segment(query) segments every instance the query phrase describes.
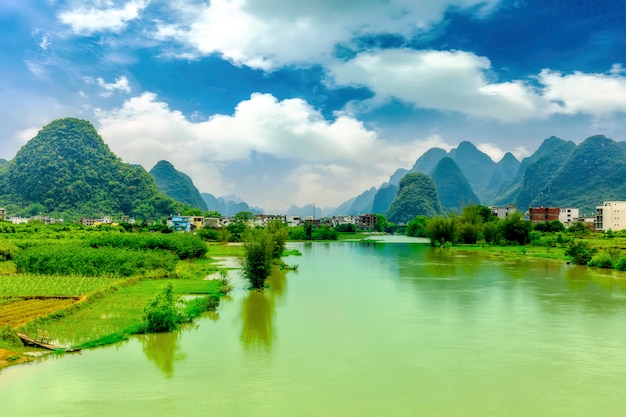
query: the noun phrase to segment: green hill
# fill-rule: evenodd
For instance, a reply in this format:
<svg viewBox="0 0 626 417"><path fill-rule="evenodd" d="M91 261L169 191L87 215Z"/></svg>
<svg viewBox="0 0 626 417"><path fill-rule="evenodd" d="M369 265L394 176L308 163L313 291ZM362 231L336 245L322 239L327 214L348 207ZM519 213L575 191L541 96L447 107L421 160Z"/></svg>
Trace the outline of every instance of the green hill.
<svg viewBox="0 0 626 417"><path fill-rule="evenodd" d="M191 207L200 209L205 212L208 209L205 201L189 176L175 169L171 163L162 159L149 171L156 183L158 190L163 192L168 196L176 200L187 204Z"/></svg>
<svg viewBox="0 0 626 417"><path fill-rule="evenodd" d="M436 185L439 198L442 206L445 210L456 211L461 211L462 207L470 205L479 204L479 199L473 191L469 183L454 160L449 157L443 157L435 167L431 175Z"/></svg>
<svg viewBox="0 0 626 417"><path fill-rule="evenodd" d="M397 196L392 203L389 208L386 215L387 219L395 223L407 223L418 215L433 216L444 214L440 203L436 187L432 178L425 174L421 173L409 173L402 178Z"/></svg>
<svg viewBox="0 0 626 417"><path fill-rule="evenodd" d="M105 215L130 215L140 218L153 219L180 209L181 205L159 193L152 177L142 167L125 163L113 154L89 122L73 118L57 119L44 127L18 151L14 159L5 163L0 171L0 200L12 214L34 214L38 212L66 217L97 217Z"/></svg>

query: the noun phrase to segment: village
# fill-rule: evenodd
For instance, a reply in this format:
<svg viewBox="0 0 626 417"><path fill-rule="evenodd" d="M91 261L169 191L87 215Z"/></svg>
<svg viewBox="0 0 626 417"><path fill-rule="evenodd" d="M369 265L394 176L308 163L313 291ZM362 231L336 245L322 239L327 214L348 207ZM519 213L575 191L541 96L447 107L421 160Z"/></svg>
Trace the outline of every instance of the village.
<svg viewBox="0 0 626 417"><path fill-rule="evenodd" d="M555 221L560 221L566 228L575 223L582 223L592 231L617 231L626 229L626 216L621 217L620 212L626 213L626 201L605 201L601 206L597 206L595 215L581 215L580 209L572 207L530 207L524 214L524 218L534 224ZM305 224L310 224L314 227L328 226L333 227L344 225L353 225L357 230L368 231L373 229L378 219L376 214L370 213L357 215L343 215L317 218L310 216L263 214L250 215L246 221L250 227L264 227L271 221L279 220L289 227L301 226ZM169 216L166 221L167 227L175 231L192 232L207 227L218 229L226 227L233 222L242 220L234 217L218 217L190 216L177 214ZM6 209L0 207L0 220L16 224L34 222L40 222L46 224L64 223L64 219L38 215L30 217L8 216ZM118 225L122 223L135 224L137 219L129 216L121 216L118 220L109 215L98 218L80 218L78 222L84 226ZM515 205L510 204L505 206L488 206L493 215L501 219L505 218L512 213L519 211Z"/></svg>

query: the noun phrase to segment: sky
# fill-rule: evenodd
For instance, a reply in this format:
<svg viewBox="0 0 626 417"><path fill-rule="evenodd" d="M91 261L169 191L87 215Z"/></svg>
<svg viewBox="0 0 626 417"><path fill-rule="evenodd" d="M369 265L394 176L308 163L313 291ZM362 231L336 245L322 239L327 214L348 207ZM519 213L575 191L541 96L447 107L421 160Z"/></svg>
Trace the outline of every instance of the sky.
<svg viewBox="0 0 626 417"><path fill-rule="evenodd" d="M598 133L619 141L626 141L626 0L95 0L0 0L0 157L8 160L45 125L56 118L75 117L91 121L111 150L124 161L149 169L163 159L191 177L198 190L218 196L235 194L251 205L276 212L295 204L334 207L387 179L399 168L410 169L420 155L434 146L448 150L467 140L497 161L508 151L520 159L532 154L548 136L579 142Z"/></svg>

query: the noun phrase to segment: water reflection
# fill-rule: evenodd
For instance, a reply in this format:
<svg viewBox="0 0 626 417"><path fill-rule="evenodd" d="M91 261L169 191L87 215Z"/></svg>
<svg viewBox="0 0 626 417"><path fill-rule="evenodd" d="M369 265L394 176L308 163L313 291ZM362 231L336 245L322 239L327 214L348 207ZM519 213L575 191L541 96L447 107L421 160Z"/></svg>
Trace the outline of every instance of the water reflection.
<svg viewBox="0 0 626 417"><path fill-rule="evenodd" d="M170 379L173 375L175 362L183 359L187 356L181 352L180 341L180 331L163 333L140 335L139 338L142 344L144 354L149 359Z"/></svg>
<svg viewBox="0 0 626 417"><path fill-rule="evenodd" d="M266 281L269 286L268 289L257 291L250 291L243 301L241 314L243 327L241 334L241 340L245 348L249 350L260 350L269 351L273 342L275 330L273 321L275 312L275 302L284 295L286 288L287 278L286 280L287 271L282 271L276 270Z"/></svg>

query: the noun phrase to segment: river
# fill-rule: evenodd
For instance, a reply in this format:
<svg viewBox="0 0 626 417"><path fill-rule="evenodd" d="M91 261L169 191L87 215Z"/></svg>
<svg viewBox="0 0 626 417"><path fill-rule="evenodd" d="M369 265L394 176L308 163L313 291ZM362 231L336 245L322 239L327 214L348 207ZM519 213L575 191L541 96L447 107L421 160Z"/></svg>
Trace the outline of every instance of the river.
<svg viewBox="0 0 626 417"><path fill-rule="evenodd" d="M624 414L623 390L626 385L626 280L611 272L545 260L497 261L478 254L435 249L420 241L394 237L387 243L359 242L291 243L287 246L303 253L284 260L299 267L297 272L276 273L270 280L271 289L263 292L248 291L235 270L231 275L237 289L219 305L218 314L208 315L176 333L138 336L116 345L44 359L35 363L6 368L0 372L0 413L3 417L32 415L49 416L473 416L614 416Z"/></svg>

